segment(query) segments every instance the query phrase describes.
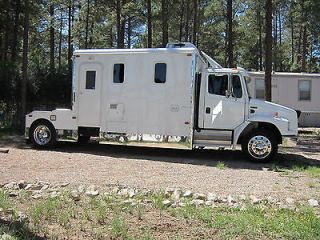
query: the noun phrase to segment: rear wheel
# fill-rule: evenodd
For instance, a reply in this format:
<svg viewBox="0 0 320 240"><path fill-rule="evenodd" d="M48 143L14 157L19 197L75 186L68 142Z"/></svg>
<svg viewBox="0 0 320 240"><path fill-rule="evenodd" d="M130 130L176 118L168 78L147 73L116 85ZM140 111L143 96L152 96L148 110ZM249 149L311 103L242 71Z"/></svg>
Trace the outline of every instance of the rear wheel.
<svg viewBox="0 0 320 240"><path fill-rule="evenodd" d="M52 124L46 121L39 121L34 123L31 127L30 132L30 139L33 146L37 148L44 148L53 146L56 142L56 136L55 129L52 125Z"/></svg>
<svg viewBox="0 0 320 240"><path fill-rule="evenodd" d="M242 150L252 161L256 162L260 162L262 163L271 161L276 154L278 150L278 144L274 136L271 131L268 131L264 129L259 129L253 131L247 135L242 143Z"/></svg>

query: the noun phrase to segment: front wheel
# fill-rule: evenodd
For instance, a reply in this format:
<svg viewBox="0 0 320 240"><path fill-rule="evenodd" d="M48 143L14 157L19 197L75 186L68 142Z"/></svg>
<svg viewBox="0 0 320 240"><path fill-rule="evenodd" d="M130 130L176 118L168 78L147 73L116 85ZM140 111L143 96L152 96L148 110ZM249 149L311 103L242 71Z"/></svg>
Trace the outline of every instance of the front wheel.
<svg viewBox="0 0 320 240"><path fill-rule="evenodd" d="M260 162L262 163L271 161L276 154L278 150L278 146L277 142L272 133L266 130L262 129L258 129L258 130L253 131L247 135L241 145L242 146L242 150L252 161L256 162Z"/></svg>
<svg viewBox="0 0 320 240"><path fill-rule="evenodd" d="M56 143L56 135L54 127L48 122L44 121L40 121L35 123L31 126L30 133L30 137L32 145L37 148L44 148L52 146Z"/></svg>

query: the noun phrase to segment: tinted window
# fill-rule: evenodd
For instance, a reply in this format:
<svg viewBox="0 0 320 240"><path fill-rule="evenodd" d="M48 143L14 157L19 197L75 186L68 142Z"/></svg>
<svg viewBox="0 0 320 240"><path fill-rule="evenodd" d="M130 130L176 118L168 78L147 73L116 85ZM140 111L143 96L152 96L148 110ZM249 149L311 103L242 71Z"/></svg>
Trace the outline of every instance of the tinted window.
<svg viewBox="0 0 320 240"><path fill-rule="evenodd" d="M154 79L155 83L165 83L166 81L166 64L164 63L158 63L156 64L155 65L155 77Z"/></svg>
<svg viewBox="0 0 320 240"><path fill-rule="evenodd" d="M242 98L242 89L241 84L240 77L236 75L232 76L232 84L234 97L238 98Z"/></svg>
<svg viewBox="0 0 320 240"><path fill-rule="evenodd" d="M86 89L95 89L96 72L97 71L86 71Z"/></svg>
<svg viewBox="0 0 320 240"><path fill-rule="evenodd" d="M113 82L116 83L123 83L124 81L124 64L114 64L113 75Z"/></svg>
<svg viewBox="0 0 320 240"><path fill-rule="evenodd" d="M311 100L311 81L309 80L299 80L299 100Z"/></svg>
<svg viewBox="0 0 320 240"><path fill-rule="evenodd" d="M258 99L264 99L265 95L265 83L264 79L256 79L255 83L256 97Z"/></svg>
<svg viewBox="0 0 320 240"><path fill-rule="evenodd" d="M228 75L219 76L213 75L209 75L208 90L209 93L212 94L220 95L225 96L226 94L226 90L228 90Z"/></svg>

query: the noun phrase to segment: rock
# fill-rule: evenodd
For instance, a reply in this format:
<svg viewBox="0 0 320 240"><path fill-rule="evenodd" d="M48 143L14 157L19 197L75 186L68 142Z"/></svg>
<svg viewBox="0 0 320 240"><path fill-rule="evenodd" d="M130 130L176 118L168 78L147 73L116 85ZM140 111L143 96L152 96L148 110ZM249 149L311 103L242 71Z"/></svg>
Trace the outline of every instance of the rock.
<svg viewBox="0 0 320 240"><path fill-rule="evenodd" d="M43 197L41 193L36 193L31 196L33 199L39 199Z"/></svg>
<svg viewBox="0 0 320 240"><path fill-rule="evenodd" d="M261 199L260 199L253 195L250 195L249 197L251 201L252 204L257 204L261 203Z"/></svg>
<svg viewBox="0 0 320 240"><path fill-rule="evenodd" d="M97 188L95 187L97 186L91 185L87 188L87 189L85 193L87 196L91 197L95 197L99 195L99 192Z"/></svg>
<svg viewBox="0 0 320 240"><path fill-rule="evenodd" d="M17 220L21 223L23 223L28 222L28 216L22 212L20 210L17 214Z"/></svg>
<svg viewBox="0 0 320 240"><path fill-rule="evenodd" d="M44 191L48 189L49 187L49 185L43 185L41 189L40 190L40 191Z"/></svg>
<svg viewBox="0 0 320 240"><path fill-rule="evenodd" d="M315 207L319 206L319 204L317 200L313 199L309 199L308 202L308 203L311 207Z"/></svg>
<svg viewBox="0 0 320 240"><path fill-rule="evenodd" d="M172 204L170 200L167 199L167 200L162 201L162 204L166 207L168 207Z"/></svg>
<svg viewBox="0 0 320 240"><path fill-rule="evenodd" d="M11 181L13 182L10 182L6 184L5 184L3 188L5 189L18 190L19 188L16 182L15 181Z"/></svg>
<svg viewBox="0 0 320 240"><path fill-rule="evenodd" d="M165 191L165 197L167 198L171 197L171 196L175 190L174 188L166 188Z"/></svg>
<svg viewBox="0 0 320 240"><path fill-rule="evenodd" d="M128 191L128 197L131 198L135 197L137 192L136 191L135 189L129 188Z"/></svg>
<svg viewBox="0 0 320 240"><path fill-rule="evenodd" d="M227 201L229 205L233 205L232 204L236 203L236 200L230 195L227 196Z"/></svg>
<svg viewBox="0 0 320 240"><path fill-rule="evenodd" d="M242 195L244 194L241 195L237 198L241 201L245 201L247 199L246 196L247 195Z"/></svg>
<svg viewBox="0 0 320 240"><path fill-rule="evenodd" d="M269 204L276 204L277 202L277 200L270 196L269 195L266 199Z"/></svg>
<svg viewBox="0 0 320 240"><path fill-rule="evenodd" d="M205 202L204 200L199 199L195 199L191 201L191 204L195 205L196 207L201 206L203 206Z"/></svg>
<svg viewBox="0 0 320 240"><path fill-rule="evenodd" d="M85 189L85 186L83 185L79 185L78 188L78 192L80 193L84 193Z"/></svg>
<svg viewBox="0 0 320 240"><path fill-rule="evenodd" d="M175 202L179 201L180 200L181 190L177 189L176 188L172 194L172 197Z"/></svg>
<svg viewBox="0 0 320 240"><path fill-rule="evenodd" d="M31 190L31 189L33 186L33 184L29 183L31 184L27 184L24 189L27 190Z"/></svg>
<svg viewBox="0 0 320 240"><path fill-rule="evenodd" d="M179 202L178 205L180 207L185 207L187 205L183 202Z"/></svg>
<svg viewBox="0 0 320 240"><path fill-rule="evenodd" d="M214 203L214 201L209 200L205 202L205 205L208 206L212 206Z"/></svg>
<svg viewBox="0 0 320 240"><path fill-rule="evenodd" d="M210 201L216 202L218 198L216 194L214 193L209 192L207 195L207 200Z"/></svg>
<svg viewBox="0 0 320 240"><path fill-rule="evenodd" d="M126 188L122 188L124 189L120 189L117 194L120 196L122 196L127 197L128 195L128 189Z"/></svg>
<svg viewBox="0 0 320 240"><path fill-rule="evenodd" d="M193 195L192 191L188 190L183 193L183 197L188 198L192 197Z"/></svg>
<svg viewBox="0 0 320 240"><path fill-rule="evenodd" d="M6 233L2 233L4 234L0 235L0 239L3 240L10 240L14 239L14 236L12 236Z"/></svg>
<svg viewBox="0 0 320 240"><path fill-rule="evenodd" d="M20 180L18 183L18 187L21 189L23 189L27 186L27 182L24 180Z"/></svg>
<svg viewBox="0 0 320 240"><path fill-rule="evenodd" d="M289 198L285 198L287 199L285 200L287 204L292 205L296 202L295 201L293 198L287 197Z"/></svg>
<svg viewBox="0 0 320 240"><path fill-rule="evenodd" d="M72 192L71 190L70 196L71 194L71 198L75 201L80 201L80 194L77 190L73 190Z"/></svg>
<svg viewBox="0 0 320 240"><path fill-rule="evenodd" d="M71 184L69 182L65 182L61 184L60 183L60 187L64 187L63 188Z"/></svg>
<svg viewBox="0 0 320 240"><path fill-rule="evenodd" d="M15 197L19 195L19 192L15 190L9 192L9 197Z"/></svg>
<svg viewBox="0 0 320 240"><path fill-rule="evenodd" d="M40 183L36 183L38 184L27 184L27 187L26 185L25 190L37 190L35 191L40 190L42 190L40 189L44 186Z"/></svg>
<svg viewBox="0 0 320 240"><path fill-rule="evenodd" d="M193 196L194 199L203 200L203 201L206 200L206 195L199 193L195 193Z"/></svg>
<svg viewBox="0 0 320 240"><path fill-rule="evenodd" d="M50 198L52 199L56 198L61 194L56 191L52 191L50 194Z"/></svg>
<svg viewBox="0 0 320 240"><path fill-rule="evenodd" d="M119 188L120 187L116 186L112 189L112 193L117 194L119 190Z"/></svg>

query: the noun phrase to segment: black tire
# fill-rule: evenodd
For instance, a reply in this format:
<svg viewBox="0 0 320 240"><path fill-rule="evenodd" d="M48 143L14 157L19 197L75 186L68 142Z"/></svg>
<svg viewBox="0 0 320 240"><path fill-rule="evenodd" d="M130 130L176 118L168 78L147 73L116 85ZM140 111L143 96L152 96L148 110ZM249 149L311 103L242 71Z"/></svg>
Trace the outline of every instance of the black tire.
<svg viewBox="0 0 320 240"><path fill-rule="evenodd" d="M89 142L90 138L90 136L78 136L78 143L81 144L87 144Z"/></svg>
<svg viewBox="0 0 320 240"><path fill-rule="evenodd" d="M245 136L241 144L242 150L247 157L252 161L258 163L264 163L272 161L275 155L277 154L278 150L278 144L274 135L272 131L268 131L264 129L257 129L250 132L250 133Z"/></svg>
<svg viewBox="0 0 320 240"><path fill-rule="evenodd" d="M54 127L50 122L43 120L39 121L37 121L33 123L30 129L29 138L31 142L32 145L36 148L46 148L53 147L56 143L56 132Z"/></svg>

